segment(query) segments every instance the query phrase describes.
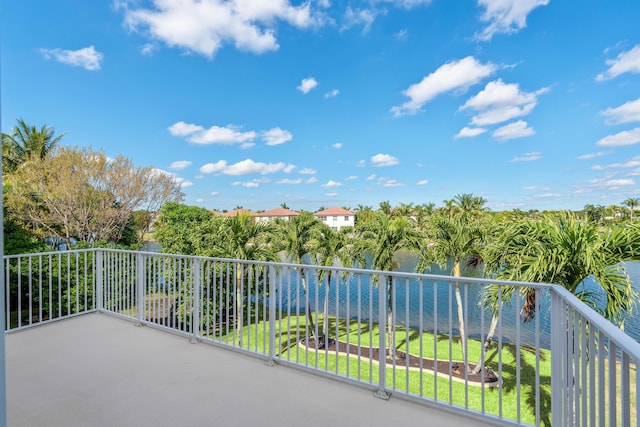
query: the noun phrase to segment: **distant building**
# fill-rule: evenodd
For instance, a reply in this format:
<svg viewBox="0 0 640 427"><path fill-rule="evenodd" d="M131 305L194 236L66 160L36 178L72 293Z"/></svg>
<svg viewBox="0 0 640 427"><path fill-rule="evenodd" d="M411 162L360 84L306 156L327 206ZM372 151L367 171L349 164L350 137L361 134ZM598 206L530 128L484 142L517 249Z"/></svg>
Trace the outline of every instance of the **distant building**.
<svg viewBox="0 0 640 427"><path fill-rule="evenodd" d="M335 230L339 230L345 227L353 227L355 224L355 213L339 207L333 207L314 213L314 216L328 226Z"/></svg>
<svg viewBox="0 0 640 427"><path fill-rule="evenodd" d="M285 208L279 207L281 208L277 208L259 213L253 214L258 222L265 222L279 218L280 219L287 221L291 218L295 216L300 216L299 212L293 211Z"/></svg>

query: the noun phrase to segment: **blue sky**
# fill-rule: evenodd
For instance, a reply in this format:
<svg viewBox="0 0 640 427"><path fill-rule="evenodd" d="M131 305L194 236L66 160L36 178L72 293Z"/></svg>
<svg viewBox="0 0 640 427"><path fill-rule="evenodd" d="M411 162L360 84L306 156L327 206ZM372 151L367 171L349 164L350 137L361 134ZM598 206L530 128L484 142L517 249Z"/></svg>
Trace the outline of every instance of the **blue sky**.
<svg viewBox="0 0 640 427"><path fill-rule="evenodd" d="M185 203L213 209L270 209L285 203L292 209L317 211L320 207L415 203L436 203L465 192L485 197L491 210L580 209L586 204L609 205L640 195L640 3L636 0L571 2L555 0L385 0L354 1L312 0L131 0L100 1L66 0L0 2L2 132L9 132L19 117L31 124L54 126L58 132L68 131L62 143L103 150L108 156L125 155L141 166L152 166L174 175L184 188Z"/></svg>

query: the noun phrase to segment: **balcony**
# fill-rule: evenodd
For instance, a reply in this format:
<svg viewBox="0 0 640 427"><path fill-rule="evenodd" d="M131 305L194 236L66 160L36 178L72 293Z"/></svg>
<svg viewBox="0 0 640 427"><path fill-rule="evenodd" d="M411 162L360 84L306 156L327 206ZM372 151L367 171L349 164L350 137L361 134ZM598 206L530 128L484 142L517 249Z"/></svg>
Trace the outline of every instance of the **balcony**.
<svg viewBox="0 0 640 427"><path fill-rule="evenodd" d="M478 279L256 262L97 249L5 257L7 414L10 425L205 425L221 422L234 425L328 425L380 425L398 422L467 425L637 425L637 364L640 346L562 288L553 285L490 281ZM523 323L519 314L525 304L534 304L536 315L531 323ZM535 301L519 298L521 288L535 289ZM481 303L489 290L498 296L492 307ZM486 353L481 350L490 337Z"/></svg>

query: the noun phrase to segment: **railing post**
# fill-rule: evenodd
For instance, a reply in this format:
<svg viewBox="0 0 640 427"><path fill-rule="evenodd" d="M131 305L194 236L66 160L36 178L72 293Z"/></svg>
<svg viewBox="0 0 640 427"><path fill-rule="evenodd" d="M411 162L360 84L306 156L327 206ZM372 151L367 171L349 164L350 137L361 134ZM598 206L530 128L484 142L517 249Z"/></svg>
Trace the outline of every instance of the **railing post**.
<svg viewBox="0 0 640 427"><path fill-rule="evenodd" d="M194 259L192 264L193 272L193 279L192 283L193 289L193 299L192 303L193 309L193 313L191 325L192 331L192 337L189 343L195 344L199 342L200 318L200 306L201 308L200 299L200 260Z"/></svg>
<svg viewBox="0 0 640 427"><path fill-rule="evenodd" d="M552 425L557 426L564 425L566 418L564 412L564 397L565 393L563 381L565 373L563 368L565 361L566 352L563 350L566 343L564 336L566 333L565 319L563 315L563 300L551 289L551 370L551 398Z"/></svg>
<svg viewBox="0 0 640 427"><path fill-rule="evenodd" d="M378 277L378 292L379 296L378 301L379 346L379 368L378 389L375 394L376 397L386 400L389 400L391 393L386 391L386 350L387 308L387 297L386 293L387 277L386 275L380 274Z"/></svg>
<svg viewBox="0 0 640 427"><path fill-rule="evenodd" d="M269 351L268 358L265 364L269 366L273 366L276 365L275 357L276 329L276 307L277 301L276 288L276 269L274 265L269 265L269 316Z"/></svg>
<svg viewBox="0 0 640 427"><path fill-rule="evenodd" d="M138 322L135 326L142 326L145 321L146 302L145 279L145 256L141 253L136 254L136 266L137 310L137 316Z"/></svg>
<svg viewBox="0 0 640 427"><path fill-rule="evenodd" d="M96 270L95 283L96 310L100 312L104 310L104 306L103 293L104 287L103 282L104 278L103 273L103 251L100 249L95 249L95 259L94 261Z"/></svg>

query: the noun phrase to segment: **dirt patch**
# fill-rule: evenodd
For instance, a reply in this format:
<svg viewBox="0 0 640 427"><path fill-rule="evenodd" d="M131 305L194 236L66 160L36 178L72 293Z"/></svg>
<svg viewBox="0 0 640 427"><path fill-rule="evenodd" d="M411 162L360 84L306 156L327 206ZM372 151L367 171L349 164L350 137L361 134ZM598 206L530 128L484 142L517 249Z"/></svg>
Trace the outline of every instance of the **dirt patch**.
<svg viewBox="0 0 640 427"><path fill-rule="evenodd" d="M482 384L482 370L477 374L471 374L476 365L469 364L469 371L465 376L464 362L451 362L443 360L436 361L428 358L421 358L412 354L408 354L400 350L396 350L395 355L395 363L396 367L401 368L408 367L409 369L429 371L436 374L441 377L451 378L457 381L466 381L480 385ZM321 338L317 344L318 351L333 353L337 352L347 355L359 357L364 360L372 360L378 364L380 360L380 353L378 348L360 347L352 344L348 345L346 342L329 339L326 346ZM491 370L485 367L484 378L484 384L488 386L499 386L499 377ZM316 350L316 339L310 338L301 341L301 345L306 347L310 350ZM389 367L393 364L393 360L391 356L387 356L385 361Z"/></svg>

